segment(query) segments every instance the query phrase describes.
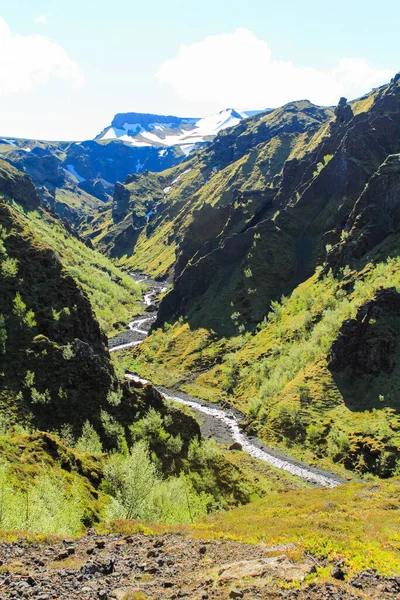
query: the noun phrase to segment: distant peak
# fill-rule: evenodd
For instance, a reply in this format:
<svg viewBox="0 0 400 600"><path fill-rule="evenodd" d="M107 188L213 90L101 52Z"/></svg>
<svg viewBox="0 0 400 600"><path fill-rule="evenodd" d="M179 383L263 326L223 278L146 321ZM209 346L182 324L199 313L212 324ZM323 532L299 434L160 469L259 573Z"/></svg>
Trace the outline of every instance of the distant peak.
<svg viewBox="0 0 400 600"><path fill-rule="evenodd" d="M256 113L258 111L252 111L248 114L233 108L226 108L217 113L200 118L179 117L171 115L160 115L148 113L129 112L116 114L113 119L111 125L107 127L97 136L96 140L119 140L133 146L163 148L175 146L180 148L183 153L187 155L198 145L210 142L220 131L236 125L243 120Z"/></svg>

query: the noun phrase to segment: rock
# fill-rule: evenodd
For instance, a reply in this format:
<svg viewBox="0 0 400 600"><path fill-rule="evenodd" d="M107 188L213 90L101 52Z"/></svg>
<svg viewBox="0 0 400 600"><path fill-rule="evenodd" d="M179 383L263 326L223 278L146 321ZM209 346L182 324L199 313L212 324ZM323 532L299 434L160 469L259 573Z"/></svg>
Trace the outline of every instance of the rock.
<svg viewBox="0 0 400 600"><path fill-rule="evenodd" d="M307 563L293 563L284 555L279 556L264 558L253 560L241 561L220 566L218 582L222 583L254 577L270 577L276 579L282 579L286 581L296 581L301 582L309 574L314 571L314 565Z"/></svg>
<svg viewBox="0 0 400 600"><path fill-rule="evenodd" d="M137 594L139 598L142 591L139 587L133 587L131 588L122 588L114 589L113 592L113 597L117 600L125 600L128 598L132 597L134 598L136 594Z"/></svg>
<svg viewBox="0 0 400 600"><path fill-rule="evenodd" d="M102 563L98 562L88 563L81 567L80 572L83 574L92 574L99 573L102 575L108 575L114 572L115 559L110 559L107 561Z"/></svg>
<svg viewBox="0 0 400 600"><path fill-rule="evenodd" d="M350 121L353 117L353 112L351 106L347 104L347 100L345 97L341 97L337 106L335 110L336 121L340 123L345 123Z"/></svg>
<svg viewBox="0 0 400 600"><path fill-rule="evenodd" d="M243 598L243 592L234 588L234 589L231 590L229 594L229 598L233 598L234 599L239 598Z"/></svg>
<svg viewBox="0 0 400 600"><path fill-rule="evenodd" d="M29 210L34 210L39 207L40 201L35 188L29 176L19 171L3 160L0 160L0 193L12 198L19 203L25 208Z"/></svg>
<svg viewBox="0 0 400 600"><path fill-rule="evenodd" d="M346 572L340 567L335 566L337 567L333 567L331 571L331 576L336 579L339 580L344 581L346 576Z"/></svg>
<svg viewBox="0 0 400 600"><path fill-rule="evenodd" d="M57 561L65 560L65 559L69 557L69 552L66 550L57 554L54 560Z"/></svg>
<svg viewBox="0 0 400 600"><path fill-rule="evenodd" d="M234 442L229 446L229 450L236 451L241 451L242 449L242 445L238 442Z"/></svg>
<svg viewBox="0 0 400 600"><path fill-rule="evenodd" d="M346 320L343 324L336 339L332 344L329 363L330 368L335 371L341 371L350 367L357 373L389 373L394 369L396 356L397 340L391 322L392 317L400 317L400 295L394 287L378 290L374 299L366 302L359 308L355 318ZM371 326L378 323L379 327Z"/></svg>

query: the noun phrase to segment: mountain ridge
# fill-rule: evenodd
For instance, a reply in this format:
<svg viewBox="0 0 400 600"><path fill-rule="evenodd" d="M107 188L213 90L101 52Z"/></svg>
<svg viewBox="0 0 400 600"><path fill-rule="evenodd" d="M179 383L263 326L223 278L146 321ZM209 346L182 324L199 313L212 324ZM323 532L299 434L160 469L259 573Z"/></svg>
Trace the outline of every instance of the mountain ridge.
<svg viewBox="0 0 400 600"><path fill-rule="evenodd" d="M176 146L187 156L195 147L210 141L221 131L237 124L242 120L264 111L253 111L247 112L229 108L209 116L200 118L190 118L130 112L126 113L117 113L114 117L110 126L106 127L95 139L100 140L118 139L137 147L147 147L166 148Z"/></svg>

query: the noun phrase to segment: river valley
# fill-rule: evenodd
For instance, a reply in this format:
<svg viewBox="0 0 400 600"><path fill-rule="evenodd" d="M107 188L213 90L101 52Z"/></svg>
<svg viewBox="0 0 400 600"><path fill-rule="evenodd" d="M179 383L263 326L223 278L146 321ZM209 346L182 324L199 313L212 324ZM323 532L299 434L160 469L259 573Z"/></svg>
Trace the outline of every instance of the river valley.
<svg viewBox="0 0 400 600"><path fill-rule="evenodd" d="M168 389L162 386L158 386L134 373L126 372L126 378L142 385L152 384L167 400L189 407L198 421L203 437L211 437L220 443L229 445L234 444L253 457L267 463L275 468L283 470L301 479L309 485L319 487L334 487L346 481L339 476L314 466L310 466L279 450L270 448L254 436L248 436L243 430L240 425L245 416L235 409L222 407L188 395L182 391ZM144 304L146 308L146 315L129 322L126 331L109 340L110 352L127 350L140 344L148 334L157 315L157 298L168 289L166 283L151 280L140 274L131 273L137 283L146 282L149 286L149 290L144 296Z"/></svg>

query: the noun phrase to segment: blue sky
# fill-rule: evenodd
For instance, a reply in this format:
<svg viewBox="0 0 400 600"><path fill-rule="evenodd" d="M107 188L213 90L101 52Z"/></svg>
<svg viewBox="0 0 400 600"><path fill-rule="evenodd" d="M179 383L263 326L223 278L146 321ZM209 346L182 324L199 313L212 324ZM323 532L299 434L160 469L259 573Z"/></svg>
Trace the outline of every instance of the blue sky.
<svg viewBox="0 0 400 600"><path fill-rule="evenodd" d="M110 122L116 112L135 111L192 116L202 116L228 106L240 108L263 108L306 97L317 103L334 104L340 95L357 96L380 84L400 69L400 40L397 29L400 18L400 3L393 0L383 2L338 0L334 2L237 0L150 0L141 2L124 0L0 0L0 135L54 139L81 139L93 137Z"/></svg>

